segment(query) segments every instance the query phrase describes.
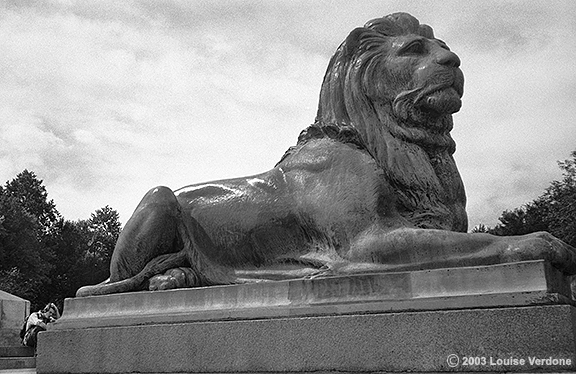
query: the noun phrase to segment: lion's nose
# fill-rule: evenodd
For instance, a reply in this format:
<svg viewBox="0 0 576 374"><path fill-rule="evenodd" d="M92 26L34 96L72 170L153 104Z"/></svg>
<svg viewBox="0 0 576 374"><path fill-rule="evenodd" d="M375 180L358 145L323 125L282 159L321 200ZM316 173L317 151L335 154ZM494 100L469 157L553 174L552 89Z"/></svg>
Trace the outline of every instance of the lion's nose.
<svg viewBox="0 0 576 374"><path fill-rule="evenodd" d="M437 56L436 60L438 64L455 68L459 67L461 62L458 56L454 53L453 52L446 49L441 49L437 52Z"/></svg>

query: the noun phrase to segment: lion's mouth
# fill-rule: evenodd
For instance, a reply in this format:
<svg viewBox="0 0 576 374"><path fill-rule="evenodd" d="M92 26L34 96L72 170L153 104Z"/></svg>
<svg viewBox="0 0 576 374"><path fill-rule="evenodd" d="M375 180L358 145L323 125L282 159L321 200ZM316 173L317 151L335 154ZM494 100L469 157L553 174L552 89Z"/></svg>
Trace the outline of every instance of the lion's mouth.
<svg viewBox="0 0 576 374"><path fill-rule="evenodd" d="M423 112L433 117L437 117L443 115L452 114L459 111L462 104L461 95L453 86L450 87L437 89L428 91L416 99L415 106Z"/></svg>
<svg viewBox="0 0 576 374"><path fill-rule="evenodd" d="M458 69L449 71L444 74L439 74L438 79L436 83L419 92L414 101L414 106L424 114L430 117L438 117L443 115L452 114L459 111L462 105L461 97L463 96L464 78L462 72Z"/></svg>
<svg viewBox="0 0 576 374"><path fill-rule="evenodd" d="M443 131L447 130L446 126L451 121L440 121L441 118L459 111L462 105L461 98L463 94L464 79L461 72L458 68L455 72L449 72L443 75L438 75L435 83L425 82L424 87L419 87L403 92L396 97L393 104L394 112L399 118L406 119L411 119L414 125L425 125L430 128L435 128L439 131Z"/></svg>

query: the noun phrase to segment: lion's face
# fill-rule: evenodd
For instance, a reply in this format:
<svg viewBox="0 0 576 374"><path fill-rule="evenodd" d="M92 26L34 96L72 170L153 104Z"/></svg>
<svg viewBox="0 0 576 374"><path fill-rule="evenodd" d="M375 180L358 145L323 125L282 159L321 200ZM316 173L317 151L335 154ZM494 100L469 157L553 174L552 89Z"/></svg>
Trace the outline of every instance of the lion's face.
<svg viewBox="0 0 576 374"><path fill-rule="evenodd" d="M416 126L427 126L430 131L446 122L438 121L440 117L457 112L460 108L464 80L462 72L459 67L460 63L458 56L451 51L444 42L414 34L388 37L385 47L386 51L377 65L374 78L381 82L387 82L381 86L382 90L372 91L379 97L371 97L375 101L385 101L393 103L392 108L397 117ZM438 131L447 129L436 128Z"/></svg>
<svg viewBox="0 0 576 374"><path fill-rule="evenodd" d="M352 31L338 49L330 61L321 89L317 120L328 123L344 123L354 125L362 134L365 141L377 144L381 135L387 132L395 138L429 149L446 150L453 154L456 145L450 135L453 123L451 114L460 110L464 80L458 56L449 50L445 43L435 38L429 26L420 24L416 18L404 13L396 13L369 22L364 26Z"/></svg>

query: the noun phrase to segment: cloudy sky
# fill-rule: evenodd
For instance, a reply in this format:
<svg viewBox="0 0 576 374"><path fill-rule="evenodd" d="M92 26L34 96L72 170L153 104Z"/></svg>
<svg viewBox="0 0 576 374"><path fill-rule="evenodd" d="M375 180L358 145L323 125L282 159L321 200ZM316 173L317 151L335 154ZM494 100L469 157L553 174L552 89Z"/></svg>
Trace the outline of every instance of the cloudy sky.
<svg viewBox="0 0 576 374"><path fill-rule="evenodd" d="M470 228L479 223L494 225L503 210L517 207L538 197L552 180L562 177L556 161L567 159L576 146L576 25L576 1L287 1L0 1L0 184L26 169L34 171L43 182L62 215L68 219L87 219L94 210L109 205L119 211L124 224L145 192L156 185L166 185L174 189L192 183L255 174L271 168L304 128L313 122L321 80L331 54L350 31L370 19L405 10L434 28L436 36L442 39L460 56L466 81L463 109L455 115L456 159L467 190Z"/></svg>

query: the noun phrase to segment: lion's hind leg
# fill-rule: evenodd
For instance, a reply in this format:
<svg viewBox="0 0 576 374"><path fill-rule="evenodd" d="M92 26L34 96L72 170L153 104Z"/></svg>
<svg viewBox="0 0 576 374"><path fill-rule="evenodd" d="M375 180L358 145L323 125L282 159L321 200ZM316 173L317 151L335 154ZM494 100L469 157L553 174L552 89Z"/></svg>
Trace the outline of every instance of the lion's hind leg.
<svg viewBox="0 0 576 374"><path fill-rule="evenodd" d="M97 285L81 287L76 294L77 297L101 295L142 290L148 288L150 278L166 271L166 270L188 265L188 255L183 251L179 251L181 252L165 254L157 257L148 262L140 272L132 277L120 281L112 282L108 280Z"/></svg>
<svg viewBox="0 0 576 374"><path fill-rule="evenodd" d="M177 268L172 268L161 274L156 275L150 278L148 289L152 291L159 290L163 290L179 288L186 288L198 286L201 281L199 276L189 267L179 267Z"/></svg>
<svg viewBox="0 0 576 374"><path fill-rule="evenodd" d="M119 238L111 260L110 279L98 285L83 287L77 291L77 296L97 295L153 289L161 289L235 283L234 277L232 277L229 270L210 261L202 251L214 251L214 245L200 224L192 217L183 213L177 198L168 187L156 187L146 194L123 230ZM177 268L181 269L164 274L168 270ZM150 280L155 276L150 285Z"/></svg>
<svg viewBox="0 0 576 374"><path fill-rule="evenodd" d="M166 187L160 186L152 189L144 196L120 234L111 258L110 273L111 282L117 282L131 278L137 274L152 260L164 254L176 253L182 249L182 243L179 237L178 227L182 220L181 208L172 190Z"/></svg>

